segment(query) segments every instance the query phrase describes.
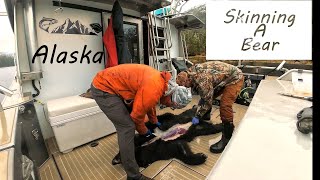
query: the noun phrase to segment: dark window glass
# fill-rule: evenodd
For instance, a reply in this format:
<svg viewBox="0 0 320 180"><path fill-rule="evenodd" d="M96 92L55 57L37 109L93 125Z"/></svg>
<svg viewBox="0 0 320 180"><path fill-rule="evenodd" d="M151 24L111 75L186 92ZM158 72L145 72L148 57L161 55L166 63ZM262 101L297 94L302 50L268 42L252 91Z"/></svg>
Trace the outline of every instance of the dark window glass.
<svg viewBox="0 0 320 180"><path fill-rule="evenodd" d="M132 57L132 63L140 63L139 52L139 46L138 29L138 25L136 24L125 22L124 22L123 26L124 30L124 34L126 42L126 44Z"/></svg>

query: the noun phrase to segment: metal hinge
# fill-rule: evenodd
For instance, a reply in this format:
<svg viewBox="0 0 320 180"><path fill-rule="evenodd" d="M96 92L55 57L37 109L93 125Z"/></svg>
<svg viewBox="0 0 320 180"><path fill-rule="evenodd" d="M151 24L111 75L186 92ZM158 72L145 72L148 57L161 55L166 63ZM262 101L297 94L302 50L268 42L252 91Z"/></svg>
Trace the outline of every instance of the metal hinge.
<svg viewBox="0 0 320 180"><path fill-rule="evenodd" d="M22 82L27 81L39 79L43 78L43 76L42 72L28 72L26 73L21 73L21 80Z"/></svg>

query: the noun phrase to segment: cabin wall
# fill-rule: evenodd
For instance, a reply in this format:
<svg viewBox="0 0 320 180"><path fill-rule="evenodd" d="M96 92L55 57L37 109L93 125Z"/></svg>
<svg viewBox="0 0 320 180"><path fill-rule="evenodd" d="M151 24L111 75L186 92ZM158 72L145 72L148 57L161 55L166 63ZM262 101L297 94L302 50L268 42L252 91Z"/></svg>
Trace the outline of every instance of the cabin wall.
<svg viewBox="0 0 320 180"><path fill-rule="evenodd" d="M103 52L102 36L101 32L96 35L70 34L54 33L50 33L56 27L68 23L72 26L72 22L78 21L85 26L89 26L92 23L99 23L101 26L101 13L87 11L68 8L63 8L63 13L55 13L54 10L58 8L52 5L52 1L48 0L36 0L35 7L35 16L38 44L39 48L45 44L48 48L46 62L41 64L42 65L43 77L40 81L41 85L40 95L35 98L45 103L49 100L74 95L78 95L86 91L90 86L92 80L96 73L104 68L104 57L103 55L101 63L92 63L93 57L97 52ZM37 111L44 139L53 136L51 128L44 115L44 109L42 105L36 104ZM56 24L52 24L48 30L48 32L41 28L40 29L39 23L44 17L56 19L58 21ZM83 63L80 62L83 50L87 45L85 53L91 52L88 56L91 62L88 62L87 58L83 58ZM30 84L24 86L24 92L35 92ZM61 61L66 53L66 63L58 63L57 59L60 54L59 58ZM77 51L79 52L72 55L77 58L76 62L72 63L75 59L71 57L71 53ZM40 56L39 60L45 60L44 56ZM40 53L45 53L45 49L41 49ZM54 47L56 44L56 49L53 56ZM49 61L53 59L52 63ZM39 87L38 83L35 84Z"/></svg>
<svg viewBox="0 0 320 180"><path fill-rule="evenodd" d="M101 63L93 63L93 56L99 52L103 52L102 36L101 32L96 35L70 34L54 33L50 33L55 27L60 26L66 23L70 26L78 21L83 25L89 27L89 24L93 23L97 23L101 25L101 14L99 13L67 8L64 8L63 13L55 13L54 10L58 7L53 7L51 1L38 0L38 3L36 0L36 20L37 24L41 21L43 17L56 19L58 21L53 28L49 28L49 33L37 26L38 46L46 45L48 48L48 55L45 63L42 64L43 76L45 77L41 80L42 92L40 97L47 98L46 100L82 93L90 87L90 84L93 77L98 71L103 69L104 65L104 57L101 57ZM60 54L62 52L66 52L66 63L58 63L57 61L59 54L62 56L58 59L63 59L64 54ZM81 59L82 54L86 53L89 53L87 58ZM77 58L77 62L71 63L76 60L70 55L73 54ZM56 51L54 55L52 55L55 44L56 46ZM49 62L52 58L54 59L53 63ZM39 60L44 59L42 56ZM99 59L97 55L95 59ZM67 26L63 26L64 29ZM44 52L44 48L43 50L40 52Z"/></svg>
<svg viewBox="0 0 320 180"><path fill-rule="evenodd" d="M179 53L179 47L181 46L178 30L174 27L175 26L171 24L170 26L172 37L172 45L170 53L172 59L173 58L174 58L182 56L183 55Z"/></svg>

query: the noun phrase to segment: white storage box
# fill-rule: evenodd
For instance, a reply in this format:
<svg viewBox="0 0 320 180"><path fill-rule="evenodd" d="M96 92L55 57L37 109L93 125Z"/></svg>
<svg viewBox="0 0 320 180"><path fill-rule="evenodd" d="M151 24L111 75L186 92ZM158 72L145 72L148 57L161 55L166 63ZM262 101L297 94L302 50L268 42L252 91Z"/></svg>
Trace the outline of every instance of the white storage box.
<svg viewBox="0 0 320 180"><path fill-rule="evenodd" d="M86 98L78 96L73 96L47 101L47 107L48 117L52 128L60 151L64 153L70 152L74 148L81 145L102 137L115 132L115 128L111 121L107 117L102 111L93 99Z"/></svg>

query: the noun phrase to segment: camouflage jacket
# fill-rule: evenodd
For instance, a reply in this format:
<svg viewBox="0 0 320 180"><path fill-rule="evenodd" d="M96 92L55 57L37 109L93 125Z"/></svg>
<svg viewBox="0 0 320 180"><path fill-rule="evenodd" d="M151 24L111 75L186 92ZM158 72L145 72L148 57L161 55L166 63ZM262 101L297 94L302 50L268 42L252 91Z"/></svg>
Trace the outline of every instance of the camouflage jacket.
<svg viewBox="0 0 320 180"><path fill-rule="evenodd" d="M193 86L193 90L199 93L200 96L203 101L204 102L200 104L195 116L201 117L209 110L211 109L213 101L214 95L216 93L226 86L237 83L241 78L242 80L243 75L242 71L236 67L232 65L218 61L209 61L204 63L194 65L188 69L187 73L189 74L192 80Z"/></svg>

